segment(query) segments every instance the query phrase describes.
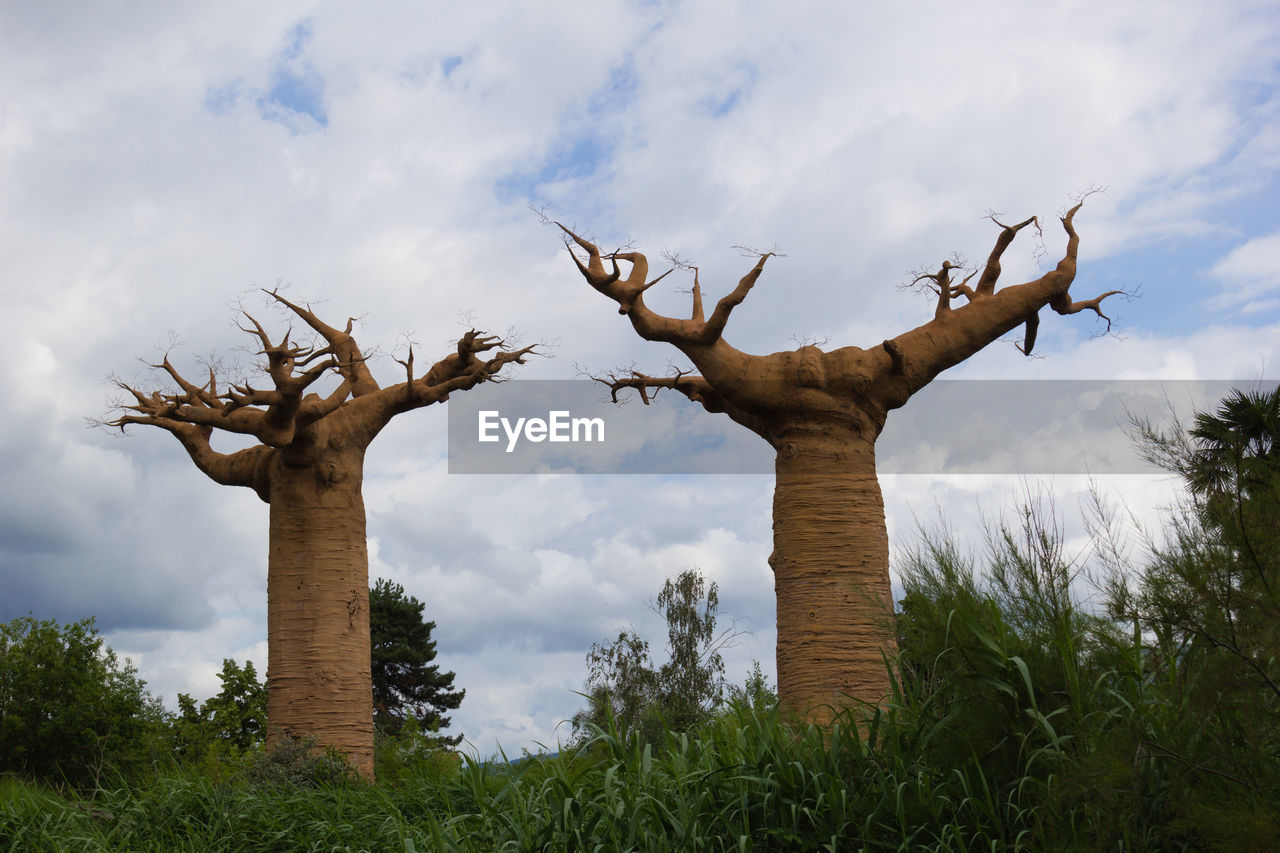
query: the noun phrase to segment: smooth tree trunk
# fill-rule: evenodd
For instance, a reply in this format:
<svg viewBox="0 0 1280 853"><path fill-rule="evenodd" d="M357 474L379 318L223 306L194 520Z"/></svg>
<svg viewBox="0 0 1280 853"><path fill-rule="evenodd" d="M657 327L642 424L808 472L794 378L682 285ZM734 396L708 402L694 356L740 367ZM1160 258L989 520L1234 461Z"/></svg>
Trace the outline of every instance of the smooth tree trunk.
<svg viewBox="0 0 1280 853"><path fill-rule="evenodd" d="M373 746L368 563L365 514L361 491L363 450L331 450L318 461L307 460L292 466L286 459L293 454L278 453L271 474L270 527L268 582L268 746L285 738L308 737L345 755L361 776L373 777Z"/></svg>
<svg viewBox="0 0 1280 853"><path fill-rule="evenodd" d="M788 710L822 726L830 722L838 710L859 702L876 703L889 696L890 684L885 656L897 649L890 590L888 541L883 503L876 474L873 443L833 431L782 444L777 452L773 516L774 549L769 561L774 573L777 608L777 666L779 695L785 697Z"/></svg>

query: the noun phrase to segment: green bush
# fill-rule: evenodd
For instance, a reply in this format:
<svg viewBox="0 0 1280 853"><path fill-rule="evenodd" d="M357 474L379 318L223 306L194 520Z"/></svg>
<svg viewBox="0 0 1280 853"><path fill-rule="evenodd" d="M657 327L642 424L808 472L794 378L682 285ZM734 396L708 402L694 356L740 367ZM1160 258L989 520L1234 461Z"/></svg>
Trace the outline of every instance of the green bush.
<svg viewBox="0 0 1280 853"><path fill-rule="evenodd" d="M314 738L286 738L271 747L252 754L249 758L244 776L251 785L265 787L322 788L354 784L358 778L354 769L345 757L330 748L319 750Z"/></svg>
<svg viewBox="0 0 1280 853"><path fill-rule="evenodd" d="M145 684L127 660L122 665L112 650L104 646L91 618L60 626L56 621L21 617L0 625L0 771L15 772L54 782L81 785L97 780L107 768L129 773L148 765L158 755L164 724L163 706L145 690Z"/></svg>
<svg viewBox="0 0 1280 853"><path fill-rule="evenodd" d="M432 730L425 731L411 712L405 718L395 734L375 729L375 775L381 785L400 785L416 779L456 775L461 764L461 757L452 747L453 739L438 734L438 720Z"/></svg>

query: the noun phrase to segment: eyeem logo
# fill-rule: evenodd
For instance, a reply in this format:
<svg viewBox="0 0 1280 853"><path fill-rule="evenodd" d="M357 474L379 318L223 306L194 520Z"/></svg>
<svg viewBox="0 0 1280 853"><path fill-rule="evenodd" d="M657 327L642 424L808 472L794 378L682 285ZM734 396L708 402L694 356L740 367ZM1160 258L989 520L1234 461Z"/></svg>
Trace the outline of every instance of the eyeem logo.
<svg viewBox="0 0 1280 853"><path fill-rule="evenodd" d="M505 432L508 441L506 453L512 453L522 434L526 440L537 443L547 440L554 442L604 442L604 420L600 418L572 418L570 411L550 411L546 420L539 418L518 418L513 426L508 418L501 417L497 410L478 411L478 442L497 442L502 438L498 434L499 426Z"/></svg>

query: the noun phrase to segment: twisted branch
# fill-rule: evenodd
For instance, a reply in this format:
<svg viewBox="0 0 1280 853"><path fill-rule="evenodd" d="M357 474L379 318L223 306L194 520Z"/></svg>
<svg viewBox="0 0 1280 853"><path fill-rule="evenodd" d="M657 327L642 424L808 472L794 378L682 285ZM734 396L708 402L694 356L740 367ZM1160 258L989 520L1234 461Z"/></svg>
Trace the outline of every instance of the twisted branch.
<svg viewBox="0 0 1280 853"><path fill-rule="evenodd" d="M719 300L709 319L704 319L703 297L697 267L690 267L694 270L693 303L690 319L677 319L655 313L644 304L643 293L671 273L670 269L651 281L647 281L648 261L644 254L637 252L619 252L603 255L595 244L578 235L560 223L556 223L567 236L565 244L581 274L593 288L614 300L619 305L619 313L628 316L637 332L646 340L670 342L681 348L711 348L720 344L726 324L733 309L742 303L758 279L768 258L774 256L774 252L759 253L757 262L732 291ZM622 280L618 260L630 262L632 266L627 278ZM587 262L583 262L573 250L573 243L587 252ZM605 269L604 260L610 260L610 269Z"/></svg>

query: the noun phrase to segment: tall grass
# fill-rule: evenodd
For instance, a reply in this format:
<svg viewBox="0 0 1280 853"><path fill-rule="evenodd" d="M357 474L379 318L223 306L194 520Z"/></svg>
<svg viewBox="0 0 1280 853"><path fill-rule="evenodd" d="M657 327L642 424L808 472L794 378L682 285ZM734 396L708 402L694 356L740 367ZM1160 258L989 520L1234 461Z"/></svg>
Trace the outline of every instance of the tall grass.
<svg viewBox="0 0 1280 853"><path fill-rule="evenodd" d="M467 760L457 770L380 787L358 783L311 788L212 782L200 776L170 773L131 787L121 785L74 796L10 780L0 790L0 850L276 851L281 850L638 850L988 850L1105 849L1146 850L1263 849L1274 840L1275 806L1237 801L1230 817L1178 812L1176 778L1187 769L1155 752L1124 754L1150 726L1126 713L1124 691L1100 678L1098 691L1117 700L1092 710L1092 733L1064 726L1070 715L1036 706L1028 698L1037 690L1010 655L1004 675L983 685L1012 701L1007 708L1022 724L995 737L996 722L967 731L971 719L935 703L930 707L897 705L855 721L851 714L831 732L787 727L773 713L741 709L693 735L670 735L658 745L600 730L584 750L507 765Z"/></svg>

